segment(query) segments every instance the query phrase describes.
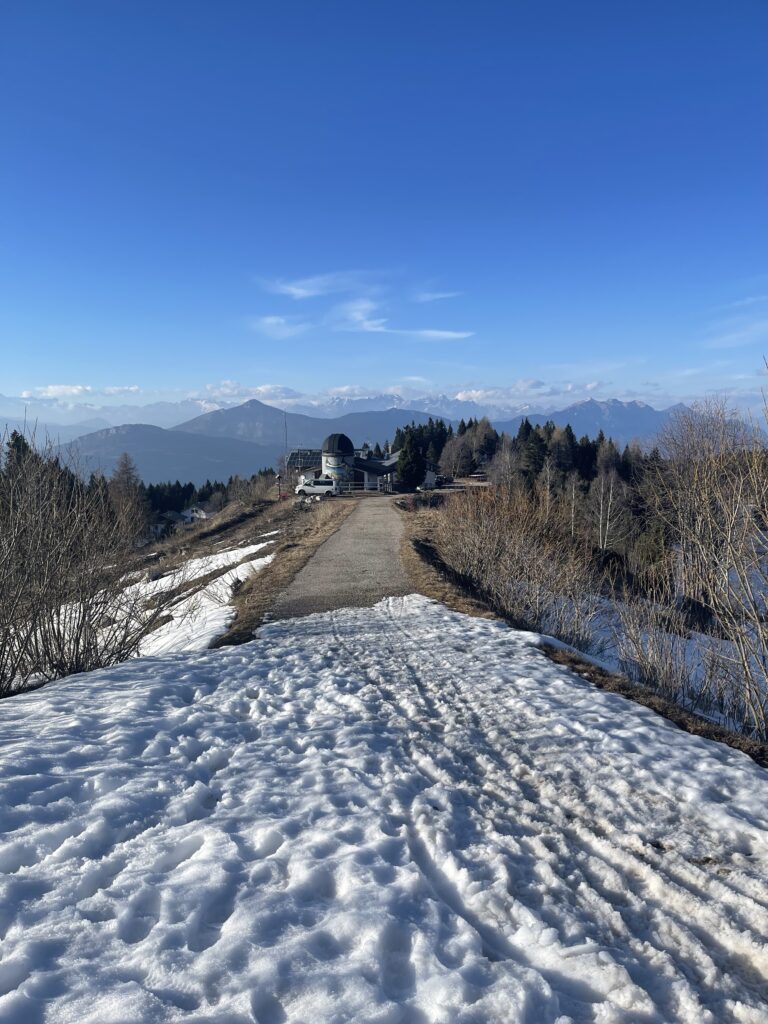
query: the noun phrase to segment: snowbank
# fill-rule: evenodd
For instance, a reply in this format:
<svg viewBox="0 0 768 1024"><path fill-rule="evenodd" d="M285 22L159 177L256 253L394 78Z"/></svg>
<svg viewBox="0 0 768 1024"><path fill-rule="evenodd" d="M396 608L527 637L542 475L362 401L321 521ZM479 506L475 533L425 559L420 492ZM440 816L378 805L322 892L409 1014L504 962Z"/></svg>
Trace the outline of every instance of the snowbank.
<svg viewBox="0 0 768 1024"><path fill-rule="evenodd" d="M713 1024L768 1021L768 816L765 772L739 753L678 731L646 709L595 689L544 658L535 636L460 615L416 596L270 625L250 645L202 653L149 657L3 701L4 742L0 756L0 936L0 1019L9 1024L107 1024L172 1021L253 1024L342 1022L478 1024L597 1022Z"/></svg>

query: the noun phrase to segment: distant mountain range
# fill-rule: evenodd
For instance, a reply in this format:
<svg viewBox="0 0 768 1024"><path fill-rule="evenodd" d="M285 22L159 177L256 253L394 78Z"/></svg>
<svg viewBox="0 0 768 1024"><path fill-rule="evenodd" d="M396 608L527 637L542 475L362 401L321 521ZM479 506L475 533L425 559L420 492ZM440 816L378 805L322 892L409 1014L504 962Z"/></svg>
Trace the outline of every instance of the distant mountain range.
<svg viewBox="0 0 768 1024"><path fill-rule="evenodd" d="M84 435L108 427L108 422L99 419L83 420L70 424L55 424L37 420L19 419L0 415L0 436L5 432L9 433L15 430L30 438L34 437L36 444L41 446L48 442L54 445L64 445Z"/></svg>
<svg viewBox="0 0 768 1024"><path fill-rule="evenodd" d="M318 418L292 412L284 412L256 400L251 400L237 407L210 412L179 425L176 430L209 436L233 438L263 444L285 445L286 435L288 447L317 447L329 433L344 432L357 443L391 440L397 428L411 422L424 423L432 416L440 416L456 425L458 420L437 411L406 408L352 412L333 418ZM516 433L523 419L527 417L532 424L543 424L551 419L558 427L570 424L577 436L596 436L601 430L621 445L634 440L646 442L655 436L680 406L659 411L642 402L600 401L591 399L554 412L521 414L509 419L490 418L498 432ZM462 411L462 419L477 418L483 413Z"/></svg>
<svg viewBox="0 0 768 1024"><path fill-rule="evenodd" d="M122 452L129 452L146 483L178 479L199 484L208 479L225 479L234 474L249 476L264 466L274 466L285 450L300 447L319 448L327 435L336 432L346 433L356 445L393 440L396 429L412 422L426 423L430 412L400 408L352 412L332 418L285 412L254 399L234 407L206 412L170 429L147 424L126 424L87 433L72 443L85 472L100 470L109 476ZM659 411L641 402L587 400L555 412L525 414L532 424L542 424L551 419L559 427L569 423L578 437L586 434L594 438L601 430L621 445L636 440L648 444L680 406ZM497 430L515 435L524 416L519 415L506 420L492 420ZM458 420L450 418L456 427Z"/></svg>
<svg viewBox="0 0 768 1024"><path fill-rule="evenodd" d="M203 399L187 399L177 402L158 402L142 406L125 404L117 405L99 405L68 401L61 399L27 398L0 395L0 433L5 429L25 429L27 433L33 431L39 440L49 437L55 442L62 443L93 431L140 421L147 424L169 428L183 421L220 407L225 403L213 402Z"/></svg>
<svg viewBox="0 0 768 1024"><path fill-rule="evenodd" d="M264 446L229 438L210 437L143 424L131 424L109 428L85 435L72 444L62 447L61 454L65 461L73 454L79 472L86 475L96 471L111 475L121 454L127 452L134 461L141 479L147 484L170 480L191 481L199 486L208 479L225 481L232 475L249 477L260 469L274 465L281 452L274 446Z"/></svg>
<svg viewBox="0 0 768 1024"><path fill-rule="evenodd" d="M230 475L250 476L262 467L276 466L281 455L287 450L298 447L320 448L325 437L334 432L346 433L358 445L393 439L396 428L413 421L426 422L429 416L417 412L394 410L377 413L356 413L330 420L286 413L254 400L234 408L210 412L170 430L146 424L129 424L89 433L61 449L64 456L70 448L84 473L99 471L110 476L122 452L127 452L135 462L140 476L146 484L177 479L201 484L207 479L227 480Z"/></svg>
<svg viewBox="0 0 768 1024"><path fill-rule="evenodd" d="M495 429L514 435L525 417L534 425L542 425L548 421L554 422L556 426L563 427L569 424L578 438L584 435L594 438L602 430L606 437L610 437L620 446L636 441L649 443L669 421L676 411L687 408L680 404L659 411L644 403L635 401L623 402L616 400L601 401L590 399L551 413L531 413L518 416L510 420L494 422Z"/></svg>
<svg viewBox="0 0 768 1024"><path fill-rule="evenodd" d="M429 414L450 420L487 417L492 418L510 418L514 414L525 411L522 406L502 407L487 403L483 404L442 394L431 394L416 398L404 398L400 395L384 393L363 397L334 396L313 402L292 399L280 401L280 407L293 412L315 417L332 418L355 412L384 411L394 409L405 409Z"/></svg>
<svg viewBox="0 0 768 1024"><path fill-rule="evenodd" d="M358 447L367 440L372 444L392 439L397 428L411 422L426 423L430 414L408 409L390 409L382 411L355 412L333 418L318 418L292 412L285 412L253 399L239 406L207 413L179 425L175 430L215 437L237 439L254 443L275 445L280 448L319 447L326 436L334 432L346 433Z"/></svg>

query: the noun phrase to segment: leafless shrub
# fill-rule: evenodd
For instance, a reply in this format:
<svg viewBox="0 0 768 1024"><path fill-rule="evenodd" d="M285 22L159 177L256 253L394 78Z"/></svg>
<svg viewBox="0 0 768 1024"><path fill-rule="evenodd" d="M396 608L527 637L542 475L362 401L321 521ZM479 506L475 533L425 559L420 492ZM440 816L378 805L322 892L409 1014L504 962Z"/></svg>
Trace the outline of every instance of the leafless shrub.
<svg viewBox="0 0 768 1024"><path fill-rule="evenodd" d="M156 626L166 611L162 600L148 604L143 587L128 585L136 576L135 526L137 511L125 500L116 509L103 478L94 477L87 485L71 468L61 466L48 443L37 447L16 433L6 440L0 472L0 696L52 679L117 663L136 653L143 638Z"/></svg>
<svg viewBox="0 0 768 1024"><path fill-rule="evenodd" d="M692 674L688 659L688 628L683 611L675 607L668 587L664 578L645 583L643 597L627 588L616 605L617 621L614 633L614 640L621 670L631 679L658 691L668 699L689 704L697 692L692 685Z"/></svg>
<svg viewBox="0 0 768 1024"><path fill-rule="evenodd" d="M523 627L550 634L585 650L592 649L595 639L593 626L597 609L598 584L587 553L571 542L563 523L562 511L551 493L533 494L521 487L474 489L451 497L437 518L436 543L442 559L501 611Z"/></svg>

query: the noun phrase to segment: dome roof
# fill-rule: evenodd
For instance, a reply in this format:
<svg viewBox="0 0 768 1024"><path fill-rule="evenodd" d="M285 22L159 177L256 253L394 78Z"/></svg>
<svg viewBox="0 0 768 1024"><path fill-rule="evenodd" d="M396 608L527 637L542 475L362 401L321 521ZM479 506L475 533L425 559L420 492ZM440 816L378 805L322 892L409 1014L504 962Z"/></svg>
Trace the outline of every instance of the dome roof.
<svg viewBox="0 0 768 1024"><path fill-rule="evenodd" d="M339 433L335 433L328 436L324 441L322 447L323 454L333 454L354 455L354 447L352 442L345 434Z"/></svg>

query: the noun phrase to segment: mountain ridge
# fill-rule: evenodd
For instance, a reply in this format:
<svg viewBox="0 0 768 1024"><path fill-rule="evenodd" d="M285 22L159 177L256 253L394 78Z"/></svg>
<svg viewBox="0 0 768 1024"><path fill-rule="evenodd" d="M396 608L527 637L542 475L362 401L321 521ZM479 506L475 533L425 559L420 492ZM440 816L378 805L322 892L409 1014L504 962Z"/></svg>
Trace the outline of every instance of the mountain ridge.
<svg viewBox="0 0 768 1024"><path fill-rule="evenodd" d="M223 438L230 438L265 444L274 444L289 448L302 447L320 447L325 437L332 433L347 433L358 447L365 441L371 442L391 440L396 429L411 422L426 423L430 414L408 409L395 409L350 413L334 418L313 417L278 409L256 399L251 399L241 405L232 408L215 410L178 425L173 430Z"/></svg>
<svg viewBox="0 0 768 1024"><path fill-rule="evenodd" d="M395 430L412 422L427 423L431 413L397 408L382 411L352 412L332 419L287 412L253 399L239 406L211 411L170 429L142 423L124 424L86 433L59 448L64 453L73 448L87 473L97 469L109 475L124 450L136 461L139 474L146 483L179 479L201 483L208 478L226 479L231 475L249 476L265 466L275 466L287 448L319 448L327 435L337 432L347 434L356 446L394 440ZM660 411L642 402L625 403L617 399L604 401L590 399L551 413L524 412L508 420L490 419L497 430L515 436L524 417L536 426L551 421L562 427L569 423L577 436L596 437L600 430L621 446L636 440L648 444L664 426L679 406ZM443 418L457 427L458 420L431 414L432 418Z"/></svg>

